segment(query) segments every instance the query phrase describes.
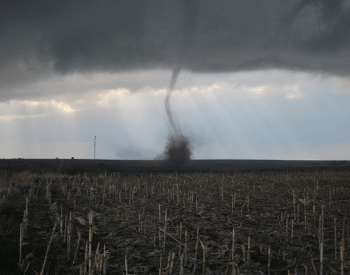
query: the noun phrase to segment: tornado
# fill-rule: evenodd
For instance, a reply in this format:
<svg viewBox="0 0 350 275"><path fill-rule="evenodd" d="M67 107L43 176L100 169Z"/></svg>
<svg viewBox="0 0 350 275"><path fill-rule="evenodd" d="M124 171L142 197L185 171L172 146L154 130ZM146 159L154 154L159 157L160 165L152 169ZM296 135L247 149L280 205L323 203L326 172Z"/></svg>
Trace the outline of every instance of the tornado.
<svg viewBox="0 0 350 275"><path fill-rule="evenodd" d="M165 100L165 108L169 124L170 124L171 131L169 135L168 140L164 153L166 160L177 166L181 165L190 160L191 154L191 146L190 139L184 135L183 135L179 126L175 121L171 107L170 100L177 80L187 56L188 50L195 35L197 12L198 14L198 0L183 0L182 4L184 12L182 38L182 45L179 58L173 70L169 86Z"/></svg>

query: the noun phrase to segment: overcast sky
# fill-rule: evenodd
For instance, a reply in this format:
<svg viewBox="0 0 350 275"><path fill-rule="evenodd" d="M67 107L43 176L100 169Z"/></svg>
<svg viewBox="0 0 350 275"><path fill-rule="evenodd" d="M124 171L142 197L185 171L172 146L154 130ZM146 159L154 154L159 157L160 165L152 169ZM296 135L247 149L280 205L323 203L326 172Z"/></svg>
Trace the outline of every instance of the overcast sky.
<svg viewBox="0 0 350 275"><path fill-rule="evenodd" d="M163 153L171 129L165 110L165 99L172 77L176 80L170 102L175 121L182 133L191 140L193 159L350 159L350 0L184 0L174 1L154 0L150 1L140 0L29 1L1 0L0 8L0 158L93 158L94 136L97 136L97 159L153 159Z"/></svg>

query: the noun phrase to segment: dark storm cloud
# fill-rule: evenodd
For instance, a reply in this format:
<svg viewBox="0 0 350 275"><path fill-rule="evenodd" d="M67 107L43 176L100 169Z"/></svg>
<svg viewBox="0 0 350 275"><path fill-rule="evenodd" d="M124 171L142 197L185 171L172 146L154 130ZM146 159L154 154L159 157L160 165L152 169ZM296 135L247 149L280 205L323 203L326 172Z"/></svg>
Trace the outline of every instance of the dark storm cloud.
<svg viewBox="0 0 350 275"><path fill-rule="evenodd" d="M185 20L190 20L192 16L184 16L183 12L192 12L182 8L182 1L107 1L94 1L90 0L78 1L57 1L53 0L39 1L10 1L2 0L0 6L0 55L1 91L17 83L26 83L41 77L49 77L50 73L60 73L104 71L129 71L156 68L174 69L187 35L191 36L191 45L181 65L183 69L199 72L215 72L245 70L264 68L281 68L349 75L350 71L350 63L348 59L350 52L350 6L347 0L289 0L248 0L233 1L219 0L214 1L208 0L198 1L195 30L184 31Z"/></svg>

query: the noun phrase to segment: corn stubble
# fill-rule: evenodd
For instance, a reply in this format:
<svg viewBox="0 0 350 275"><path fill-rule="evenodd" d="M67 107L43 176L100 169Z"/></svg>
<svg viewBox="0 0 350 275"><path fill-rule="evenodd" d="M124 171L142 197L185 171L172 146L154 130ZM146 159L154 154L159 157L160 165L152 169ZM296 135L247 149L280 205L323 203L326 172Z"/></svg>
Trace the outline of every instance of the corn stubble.
<svg viewBox="0 0 350 275"><path fill-rule="evenodd" d="M266 274L349 274L349 221L346 215L350 206L350 172L322 172L257 172L226 174L193 173L183 174L87 175L27 174L24 178L19 177L2 179L0 191L0 211L12 203L17 196L16 206L24 213L16 228L18 236L19 250L18 266L27 274L48 274L54 266L55 274ZM39 257L34 249L29 256L22 253L24 244L47 243L46 252ZM29 177L34 182L31 186L20 184ZM35 269L35 261L40 264L41 269Z"/></svg>

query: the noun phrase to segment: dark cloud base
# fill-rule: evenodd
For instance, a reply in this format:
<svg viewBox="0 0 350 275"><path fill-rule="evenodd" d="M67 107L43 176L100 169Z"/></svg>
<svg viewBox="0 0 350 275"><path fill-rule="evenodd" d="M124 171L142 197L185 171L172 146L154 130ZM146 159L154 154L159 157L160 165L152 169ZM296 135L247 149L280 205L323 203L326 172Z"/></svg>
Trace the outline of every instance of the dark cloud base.
<svg viewBox="0 0 350 275"><path fill-rule="evenodd" d="M196 13L196 29L188 31L193 38L182 67L188 70L200 72L215 72L245 70L264 68L283 68L346 75L350 74L350 63L347 62L350 50L350 9L347 1L343 0L328 1L324 0L284 1L273 0L237 1L199 1L195 7L184 9L181 1L92 1L1 1L0 8L0 50L1 56L0 67L1 73L9 75L9 69L13 80L29 71L45 72L50 68L59 73L106 71L128 71L155 68L173 69L183 47L182 42L188 34L184 26L192 14Z"/></svg>

